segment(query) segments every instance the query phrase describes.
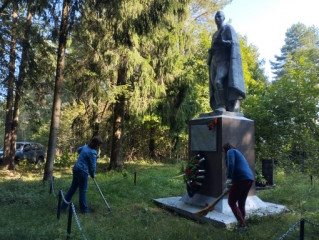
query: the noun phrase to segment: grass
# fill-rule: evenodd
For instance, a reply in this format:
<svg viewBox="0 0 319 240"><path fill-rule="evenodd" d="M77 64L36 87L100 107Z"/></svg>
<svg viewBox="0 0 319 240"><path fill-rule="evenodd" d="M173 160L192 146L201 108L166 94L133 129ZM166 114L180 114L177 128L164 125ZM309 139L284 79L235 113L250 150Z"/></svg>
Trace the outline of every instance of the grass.
<svg viewBox="0 0 319 240"><path fill-rule="evenodd" d="M182 177L172 178L180 175L181 164L177 163L173 164L143 163L126 163L125 171L117 172L106 172L106 163L99 163L96 179L112 210L112 214L107 214L107 209L92 180L89 180L89 184L87 196L89 205L96 211L91 214L77 214L84 235L89 240L116 240L135 239L164 240L168 239L177 240L215 239L220 240L278 239L301 218L307 219L314 223L319 223L319 188L317 180L311 186L309 176L298 173L287 174L276 170L275 177L276 187L268 190L258 191L257 194L262 200L285 205L291 211L277 215L264 217L253 216L248 220L249 232L238 232L216 227L208 223L199 223L182 217L172 212L167 211L154 204L153 199L174 196L182 196L186 190ZM66 239L67 233L67 213L63 213L58 221L56 214L58 198L49 193L50 184L42 182L43 169L39 168L26 171L21 171L9 176L2 169L0 183L0 239L21 240L30 239ZM54 192L57 196L60 188L65 193L70 185L72 177L71 169L60 169L55 172ZM318 239L319 233L319 227L305 223L305 239ZM70 239L84 239L73 217ZM290 234L284 239L299 239L299 228ZM78 193L73 198L74 205L78 210ZM134 185L134 174L135 170L137 174L136 185Z"/></svg>

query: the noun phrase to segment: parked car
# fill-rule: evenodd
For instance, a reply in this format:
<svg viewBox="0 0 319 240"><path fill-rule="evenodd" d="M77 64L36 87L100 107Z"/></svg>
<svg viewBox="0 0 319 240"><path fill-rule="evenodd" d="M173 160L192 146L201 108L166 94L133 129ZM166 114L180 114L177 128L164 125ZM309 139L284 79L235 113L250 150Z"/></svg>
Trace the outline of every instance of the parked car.
<svg viewBox="0 0 319 240"><path fill-rule="evenodd" d="M39 143L31 142L16 142L15 162L18 165L20 161L24 159L27 159L29 163L35 163L33 164L43 163L44 161L44 150L43 146ZM3 148L1 148L0 151L0 162L4 161L3 160Z"/></svg>

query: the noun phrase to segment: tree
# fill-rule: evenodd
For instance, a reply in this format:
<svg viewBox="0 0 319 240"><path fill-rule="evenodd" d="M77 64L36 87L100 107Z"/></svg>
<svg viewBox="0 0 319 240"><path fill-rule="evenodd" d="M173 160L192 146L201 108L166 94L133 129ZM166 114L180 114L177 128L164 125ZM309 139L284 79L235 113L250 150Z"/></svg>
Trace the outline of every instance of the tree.
<svg viewBox="0 0 319 240"><path fill-rule="evenodd" d="M34 13L34 6L31 2L28 6L27 15L24 33L23 37L21 41L22 52L20 64L19 69L18 80L17 78L16 86L14 104L13 116L10 135L11 135L10 157L10 165L14 166L14 162L16 147L18 124L20 108L20 101L22 97L23 93L23 86L26 76L27 66L28 60L30 53L30 46L29 41L31 33L31 29L32 17Z"/></svg>
<svg viewBox="0 0 319 240"><path fill-rule="evenodd" d="M61 111L61 94L63 79L63 72L64 68L65 54L69 24L69 16L71 0L64 0L63 3L60 28L59 39L59 43L57 55L57 63L55 83L53 104L50 131L48 147L47 154L47 160L45 166L45 170L43 178L44 181L48 181L51 179L53 171L53 165L58 132L59 128L60 115Z"/></svg>
<svg viewBox="0 0 319 240"><path fill-rule="evenodd" d="M284 66L289 55L294 55L298 50L308 48L314 46L319 46L319 29L314 26L308 27L302 23L298 23L293 25L286 31L285 44L281 47L281 56L275 56L276 61L271 63L272 64L272 68L278 79L285 74Z"/></svg>
<svg viewBox="0 0 319 240"><path fill-rule="evenodd" d="M18 3L14 0L12 10L12 28L11 32L10 55L10 59L8 68L9 72L8 76L6 80L7 84L6 110L5 129L4 152L4 157L3 155L4 161L3 165L9 165L8 169L14 170L14 163L10 159L14 153L10 152L16 148L11 149L11 126L13 118L13 114L14 92L15 72L15 68L17 53L16 54L17 36L18 14Z"/></svg>
<svg viewBox="0 0 319 240"><path fill-rule="evenodd" d="M109 48L116 56L116 71L114 75L116 79L115 85L118 92L115 97L115 101L113 113L113 140L109 170L123 167L123 160L121 155L124 132L124 124L126 104L128 99L134 99L133 95L137 96L142 92L153 91L153 88L148 88L142 83L147 83L152 85L156 84L152 75L153 70L144 54L143 47L139 42L145 43L145 37L152 33L156 33L157 27L162 23L161 27L172 27L171 23L174 16L178 19L182 17L189 1L160 1L154 0L145 2L141 0L133 2L117 1L110 1L106 3L99 3L99 7L105 10L105 14L102 12L103 19L108 23L108 30L112 33L113 39ZM144 103L142 102L130 101L130 108L135 106L131 104ZM139 110L143 109L140 104Z"/></svg>
<svg viewBox="0 0 319 240"><path fill-rule="evenodd" d="M276 157L281 156L282 159L288 160L287 164L296 163L304 166L305 161L311 160L311 156L315 156L318 152L315 146L318 145L318 105L319 99L318 82L318 70L319 50L317 47L316 52L317 58L315 62L312 55L314 49L300 50L288 59L284 69L286 74L279 79L274 84L271 92L272 104L271 112L275 123L271 124L276 126L276 132L272 137L277 139L277 143L280 147Z"/></svg>
<svg viewBox="0 0 319 240"><path fill-rule="evenodd" d="M318 135L318 104L319 100L318 83L319 50L318 39L318 31L313 28L305 29L303 24L296 24L287 31L286 43L282 48L285 59L277 78L267 89L258 103L259 108L263 110L263 132L261 142L260 149L264 157L269 158L278 159L281 164L286 167L297 166L301 167L303 171L307 171L312 172L317 170L319 166L315 165L318 154Z"/></svg>
<svg viewBox="0 0 319 240"><path fill-rule="evenodd" d="M214 19L214 15L213 15L216 11L221 9L224 6L232 2L232 0L220 0L216 1L204 0L193 0L191 3L191 11L193 19L197 22L201 24L206 23L212 24L212 19Z"/></svg>

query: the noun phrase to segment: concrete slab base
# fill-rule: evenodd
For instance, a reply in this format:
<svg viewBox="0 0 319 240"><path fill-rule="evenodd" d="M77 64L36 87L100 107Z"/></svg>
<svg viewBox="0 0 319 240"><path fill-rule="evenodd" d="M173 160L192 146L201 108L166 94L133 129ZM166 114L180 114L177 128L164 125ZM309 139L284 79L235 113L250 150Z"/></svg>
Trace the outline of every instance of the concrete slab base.
<svg viewBox="0 0 319 240"><path fill-rule="evenodd" d="M209 222L217 226L224 227L231 227L237 224L237 221L228 205L227 198L222 199L215 207L213 211L209 212L205 217L200 217L194 214L195 213L203 208L202 204L194 204L195 200L193 203L184 195L183 197L177 196L178 197L173 197L154 199L154 202L158 205L167 209L175 212L187 218L202 222ZM258 196L254 195L248 197L246 203L246 219L252 216L266 216L280 213L288 210L285 206L277 204L262 201ZM207 199L207 203L211 203L215 198L205 199L204 203ZM204 196L197 196L197 198L201 198ZM200 201L198 201L203 203L203 199Z"/></svg>

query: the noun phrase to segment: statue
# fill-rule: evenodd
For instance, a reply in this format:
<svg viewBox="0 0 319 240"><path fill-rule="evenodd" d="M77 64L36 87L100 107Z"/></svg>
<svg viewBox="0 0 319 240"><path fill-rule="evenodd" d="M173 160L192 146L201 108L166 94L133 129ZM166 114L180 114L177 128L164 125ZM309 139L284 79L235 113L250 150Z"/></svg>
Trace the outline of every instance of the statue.
<svg viewBox="0 0 319 240"><path fill-rule="evenodd" d="M232 26L224 23L225 17L223 11L218 11L215 16L215 22L217 25L218 30L214 34L212 40L211 47L209 50L209 55L207 61L209 68L209 81L210 101L210 105L213 111L217 113L221 113L225 111L234 112L240 112L240 101L246 97L240 49L238 38L236 33Z"/></svg>

